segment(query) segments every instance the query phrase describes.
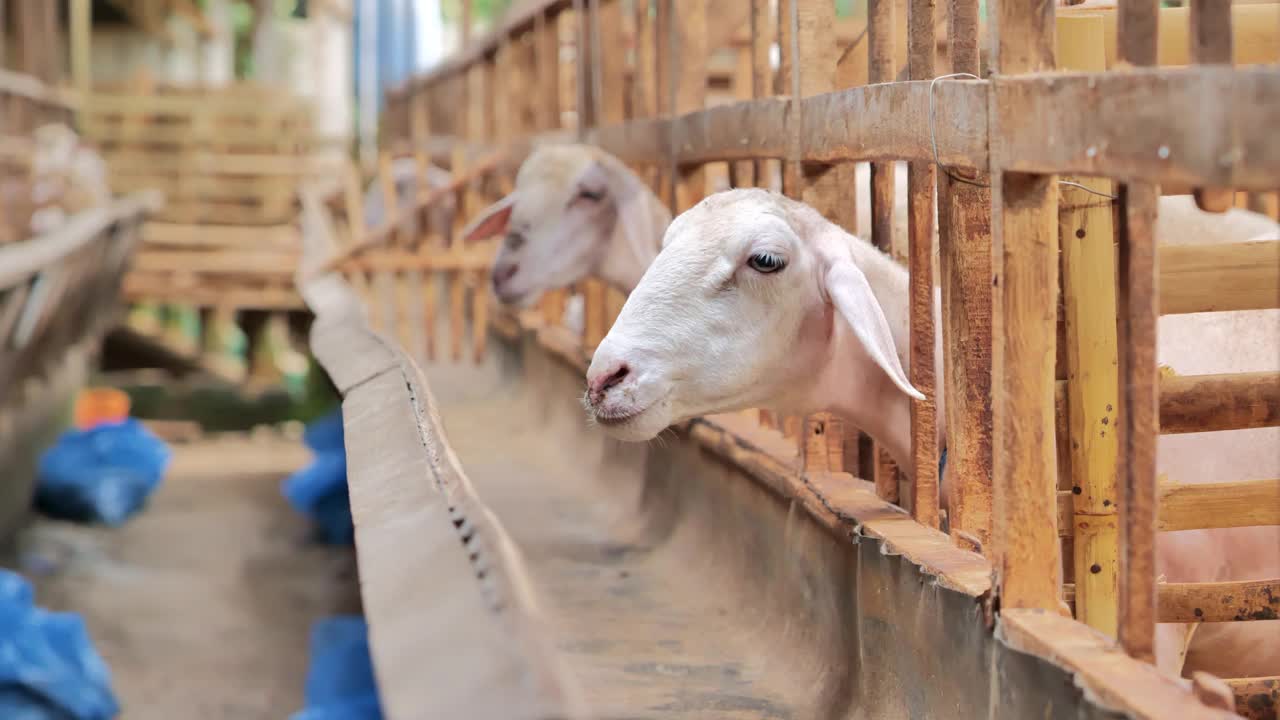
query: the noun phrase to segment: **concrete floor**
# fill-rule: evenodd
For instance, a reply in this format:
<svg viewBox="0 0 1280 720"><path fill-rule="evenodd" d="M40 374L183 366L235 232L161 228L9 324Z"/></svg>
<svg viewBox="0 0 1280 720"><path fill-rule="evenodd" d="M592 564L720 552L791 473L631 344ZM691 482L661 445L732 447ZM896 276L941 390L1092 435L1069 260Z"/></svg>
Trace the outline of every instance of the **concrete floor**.
<svg viewBox="0 0 1280 720"><path fill-rule="evenodd" d="M39 519L20 536L17 565L35 583L38 605L83 613L95 644L111 669L123 718L143 720L283 719L301 707L311 623L325 615L360 611L352 551L310 543L308 522L289 507L278 492L282 478L308 461L309 453L301 442L272 434L253 438L242 435L210 438L175 447L174 464L165 482L145 510L120 529L92 528Z"/></svg>

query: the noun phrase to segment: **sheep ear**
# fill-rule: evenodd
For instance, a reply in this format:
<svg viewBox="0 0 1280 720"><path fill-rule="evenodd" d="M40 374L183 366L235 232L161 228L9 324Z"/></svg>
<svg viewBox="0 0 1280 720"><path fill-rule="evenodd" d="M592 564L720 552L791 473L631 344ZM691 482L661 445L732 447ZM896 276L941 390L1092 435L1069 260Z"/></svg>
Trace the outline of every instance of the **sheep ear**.
<svg viewBox="0 0 1280 720"><path fill-rule="evenodd" d="M517 193L514 191L482 211L479 216L466 226L461 233L464 243L475 243L493 237L505 234L507 229Z"/></svg>
<svg viewBox="0 0 1280 720"><path fill-rule="evenodd" d="M617 214L617 225L628 249L642 268L651 264L657 253L653 240L658 231L654 224L654 219L643 194L640 190L642 183L638 178L630 177L632 173L624 164L611 157L599 158L588 166L576 179L577 186L602 187L611 195Z"/></svg>
<svg viewBox="0 0 1280 720"><path fill-rule="evenodd" d="M864 274L850 258L845 257L832 262L825 275L826 291L833 304L851 328L874 362L884 371L897 387L912 398L924 400L924 396L912 386L901 365L888 321Z"/></svg>

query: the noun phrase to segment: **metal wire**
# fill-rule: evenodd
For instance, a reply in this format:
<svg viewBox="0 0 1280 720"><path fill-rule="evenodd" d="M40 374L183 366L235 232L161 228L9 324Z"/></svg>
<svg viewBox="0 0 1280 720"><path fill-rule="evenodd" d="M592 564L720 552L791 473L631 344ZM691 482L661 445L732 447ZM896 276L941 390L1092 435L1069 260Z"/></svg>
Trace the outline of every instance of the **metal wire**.
<svg viewBox="0 0 1280 720"><path fill-rule="evenodd" d="M935 98L934 89L937 82L944 79L961 78L980 80L978 76L968 73L954 73L935 77L930 83L928 99L929 128L932 153L935 164L945 175L953 181L980 187L990 187L989 184L979 182L953 174L947 166L940 162L936 137ZM1116 196L1093 189L1077 182L1065 180L1057 180L1058 184L1074 187L1089 193L1112 200L1117 200Z"/></svg>

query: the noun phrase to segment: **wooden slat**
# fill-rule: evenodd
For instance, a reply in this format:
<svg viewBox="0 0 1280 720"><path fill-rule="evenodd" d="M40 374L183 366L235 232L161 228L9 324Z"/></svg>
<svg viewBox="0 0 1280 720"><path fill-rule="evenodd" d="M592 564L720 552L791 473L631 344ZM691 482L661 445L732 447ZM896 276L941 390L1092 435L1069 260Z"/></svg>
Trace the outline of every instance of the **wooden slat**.
<svg viewBox="0 0 1280 720"><path fill-rule="evenodd" d="M1154 234L1156 190L1148 184L1130 184L1121 189L1120 298L1119 306L1121 409L1119 428L1122 439L1120 449L1125 458L1120 475L1121 528L1120 539L1120 641L1128 653L1139 660L1154 661L1155 596L1156 440L1161 427L1160 386L1156 362L1156 343L1158 271Z"/></svg>
<svg viewBox="0 0 1280 720"><path fill-rule="evenodd" d="M1117 630L1118 529L1117 504L1118 408L1120 404L1117 381L1116 276L1111 202L1076 188L1063 187L1060 217L1067 346L1071 485L1074 493L1074 567L1077 590L1076 613L1079 620L1113 637ZM1078 179L1098 192L1111 194L1111 183L1105 180Z"/></svg>
<svg viewBox="0 0 1280 720"><path fill-rule="evenodd" d="M868 24L867 28L868 76L871 84L892 82L897 74L894 65L894 19L895 3L891 0L868 0ZM871 187L870 206L871 221L870 238L873 245L885 252L892 253L894 245L893 222L896 164L891 161L872 162L870 170L870 183ZM873 449L873 473L878 495L889 502L897 502L900 482L897 469L885 450L877 445Z"/></svg>
<svg viewBox="0 0 1280 720"><path fill-rule="evenodd" d="M1262 240L1227 244L1163 246L1159 250L1160 278L1160 313L1165 314L1280 308L1280 240Z"/></svg>
<svg viewBox="0 0 1280 720"><path fill-rule="evenodd" d="M940 526L935 360L934 247L934 194L936 179L934 165L926 161L915 161L908 166L908 182L910 297L910 379L913 386L925 395L925 400L911 400L913 480L911 506L913 515L920 524L935 528ZM935 76L936 32L934 16L936 0L911 0L908 7L909 42L908 57L910 78L914 80L926 80Z"/></svg>
<svg viewBox="0 0 1280 720"><path fill-rule="evenodd" d="M1280 525L1280 479L1211 483L1160 483L1158 490L1159 520L1158 529L1162 531L1215 528L1245 527L1263 525Z"/></svg>
<svg viewBox="0 0 1280 720"><path fill-rule="evenodd" d="M1230 0L1190 0L1190 54L1192 62L1199 64L1230 64L1233 56ZM1219 213L1227 211L1233 206L1234 193L1231 189L1196 188L1194 194L1197 204L1202 210Z"/></svg>
<svg viewBox="0 0 1280 720"><path fill-rule="evenodd" d="M1158 585L1158 623L1227 622L1280 619L1280 578L1267 580L1194 583L1165 583Z"/></svg>
<svg viewBox="0 0 1280 720"><path fill-rule="evenodd" d="M1280 144L1272 142L1271 131L1280 124L1280 73L1272 68L1234 68L1208 66L1184 69L1138 69L1122 73L993 79L992 90L997 96L994 107L1002 127L1036 127L1037 133L1016 133L1000 139L1001 163L1010 169L1025 172L1056 172L1119 177L1149 182L1234 188L1244 190L1274 190L1280 167ZM1089 113L1062 113L1063 107L1090 107ZM1187 106L1201 109L1194 116L1172 110Z"/></svg>
<svg viewBox="0 0 1280 720"><path fill-rule="evenodd" d="M1236 700L1235 713L1250 720L1268 720L1275 716L1275 708L1280 706L1280 675L1264 677L1228 679L1225 681L1232 691Z"/></svg>
<svg viewBox="0 0 1280 720"><path fill-rule="evenodd" d="M990 194L986 177L970 177L976 184L954 181L947 173L939 173L938 227L940 272L943 302L944 376L948 458L946 472L949 494L949 521L952 538L958 546L973 550L984 549L990 539L992 517L991 380L991 253ZM951 46L952 72L978 74L978 0L950 0L948 38L958 38Z"/></svg>
<svg viewBox="0 0 1280 720"><path fill-rule="evenodd" d="M1245 373L1164 377L1159 384L1160 432L1169 434L1269 427L1280 425L1280 373L1272 372Z"/></svg>
<svg viewBox="0 0 1280 720"><path fill-rule="evenodd" d="M1120 451L1126 459L1119 474L1121 513L1120 541L1119 642L1126 652L1136 659L1154 663L1156 611L1155 571L1156 481L1156 444L1160 423L1155 341L1158 318L1158 259L1154 236L1157 190L1149 184L1131 183L1121 187L1118 326L1120 340L1121 438ZM1120 0L1117 45L1121 62L1146 67L1155 63L1158 34L1158 2L1154 0ZM1148 148L1167 159L1171 151Z"/></svg>
<svg viewBox="0 0 1280 720"><path fill-rule="evenodd" d="M1061 580L1056 522L1056 475L1053 391L1058 283L1057 228L1057 186L1054 176L1013 174L993 166L993 309L993 386L1001 389L993 394L995 518L993 562L1003 609L1020 608L1059 609ZM1053 68L1053 3L1026 4L1001 2L997 6L996 68L1002 75L1045 70ZM1024 125L1015 102L993 127L993 134Z"/></svg>
<svg viewBox="0 0 1280 720"><path fill-rule="evenodd" d="M1113 638L1117 631L1118 536L1117 497L1118 406L1117 363L1115 232L1110 195L1114 193L1111 181L1094 178L1071 178L1103 196L1070 186L1061 186L1059 218L1065 324L1060 350L1065 351L1069 408L1067 427L1068 438L1058 451L1069 454L1069 478L1074 506L1070 517L1076 618ZM1088 17L1067 26L1057 24L1059 68L1099 72L1106 68L1100 17Z"/></svg>
<svg viewBox="0 0 1280 720"><path fill-rule="evenodd" d="M678 7L678 15L673 15L674 22L670 39L672 45L673 61L669 66L672 73L674 99L673 112L677 114L701 111L706 105L706 90L705 75L710 53L707 43L708 23L707 0L681 0ZM706 175L699 164L679 165L672 169L679 172L676 188L674 212L682 212L700 201L706 192ZM677 146L683 142L684 128L678 125L673 130L672 136Z"/></svg>

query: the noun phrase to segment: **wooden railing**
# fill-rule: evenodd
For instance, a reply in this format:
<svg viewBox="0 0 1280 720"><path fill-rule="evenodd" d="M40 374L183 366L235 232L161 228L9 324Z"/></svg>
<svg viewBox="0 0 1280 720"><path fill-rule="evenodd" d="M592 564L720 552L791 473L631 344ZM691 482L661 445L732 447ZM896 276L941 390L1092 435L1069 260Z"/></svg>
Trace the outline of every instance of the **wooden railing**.
<svg viewBox="0 0 1280 720"><path fill-rule="evenodd" d="M988 21L980 24L976 1L949 1L944 59L939 63L937 19L929 1L909 2L907 79L900 82L893 44L893 3L872 1L864 41L870 85L847 88L837 71L841 55L831 2L783 0L777 18L754 1L738 103L708 109L706 71L710 54L708 0L637 2L638 14L625 18L618 2L538 2L447 64L391 94L386 123L389 149L424 149L441 135L453 138L462 218L478 211L482 188L468 171L483 147L514 163L539 139L578 135L632 165L678 213L707 192L706 167L718 168L739 185L768 184L779 162L783 189L885 249L905 245L913 295L911 381L930 398L913 407L913 482L867 456L827 417L780 420L807 473L850 471L874 479L881 497L903 504L925 527L946 527L955 544L990 559L1001 614L1015 628L1031 613L1071 608L1077 619L1115 637L1134 659L1152 661L1156 622L1231 622L1265 619L1280 580L1199 584L1157 583L1155 543L1158 531L1276 524L1280 503L1275 479L1196 485L1159 484L1155 448L1160 433L1221 431L1280 425L1280 374L1161 377L1156 364L1156 324L1160 314L1280 307L1280 240L1159 248L1153 234L1158 195L1192 192L1206 211L1242 205L1274 215L1280 166L1280 5L1192 2L1190 8L1160 8L1150 0L1056 8L1050 3L991 3ZM934 197L942 312L950 512L939 514L932 341ZM618 309L599 286L588 283L582 351L590 353ZM893 238L894 161L909 162L909 238ZM871 227L856 227L850 163L871 162ZM391 249L364 248L365 266L394 277L410 265ZM1229 680L1243 711L1260 680ZM446 252L414 260L415 272L444 268ZM564 296L551 296L540 326L555 325ZM422 302L412 294L401 300L369 295L371 305ZM576 48L571 72L559 60L562 42ZM782 63L775 70L767 54L776 41ZM987 79L933 78L964 72ZM984 36L991 62L979 61Z"/></svg>

